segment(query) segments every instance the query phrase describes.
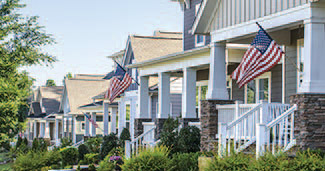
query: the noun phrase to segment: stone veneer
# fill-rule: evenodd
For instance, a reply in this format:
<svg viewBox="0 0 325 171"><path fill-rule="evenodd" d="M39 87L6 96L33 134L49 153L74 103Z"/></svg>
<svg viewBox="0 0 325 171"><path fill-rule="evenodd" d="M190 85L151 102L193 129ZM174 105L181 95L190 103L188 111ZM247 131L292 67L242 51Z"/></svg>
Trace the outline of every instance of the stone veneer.
<svg viewBox="0 0 325 171"><path fill-rule="evenodd" d="M302 150L311 149L320 149L325 151L325 94L309 94L300 94L290 96L290 104L297 104L298 109L295 112L295 116L294 120L295 128L294 133L297 143L297 147Z"/></svg>
<svg viewBox="0 0 325 171"><path fill-rule="evenodd" d="M144 122L152 122L152 119L144 118L136 118L134 122L135 126L134 124L134 130L135 128L134 132L134 136L137 137L142 134L144 130L143 123Z"/></svg>
<svg viewBox="0 0 325 171"><path fill-rule="evenodd" d="M230 100L202 100L201 103L201 115L200 119L201 125L201 151L210 151L215 149L216 145L216 136L218 129L218 112L216 108L217 103L218 104L234 104L234 101Z"/></svg>
<svg viewBox="0 0 325 171"><path fill-rule="evenodd" d="M155 138L157 141L160 137L160 134L162 131L164 123L167 119L165 118L156 118L155 121L156 128L155 131Z"/></svg>

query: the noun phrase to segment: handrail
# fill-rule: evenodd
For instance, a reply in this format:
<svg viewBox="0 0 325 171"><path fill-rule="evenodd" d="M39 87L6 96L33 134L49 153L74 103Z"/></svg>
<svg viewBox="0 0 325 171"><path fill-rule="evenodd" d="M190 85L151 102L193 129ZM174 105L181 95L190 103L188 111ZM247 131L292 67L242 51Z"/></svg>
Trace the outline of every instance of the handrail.
<svg viewBox="0 0 325 171"><path fill-rule="evenodd" d="M142 134L137 137L137 138L132 141L131 142L131 143L135 143L136 142L143 137L149 133L153 130L156 129L156 126L153 127Z"/></svg>
<svg viewBox="0 0 325 171"><path fill-rule="evenodd" d="M235 104L229 104L225 105L216 105L216 108L219 109L231 109L235 107L237 105ZM241 108L246 107L248 108L249 107L254 107L257 105L255 104L239 104L239 107L243 107Z"/></svg>
<svg viewBox="0 0 325 171"><path fill-rule="evenodd" d="M82 140L78 142L72 145L72 146L77 148L78 147L85 142L83 141L85 140Z"/></svg>
<svg viewBox="0 0 325 171"><path fill-rule="evenodd" d="M233 121L227 125L227 129L229 129L234 126L238 123L242 121L243 119L247 117L247 115L248 115L253 112L254 112L260 108L261 104L259 104L257 105L243 114L244 115L239 116L239 118Z"/></svg>
<svg viewBox="0 0 325 171"><path fill-rule="evenodd" d="M281 115L276 118L276 119L272 121L268 124L267 125L267 129L269 129L274 126L281 121L287 116L291 114L292 114L292 111L293 113L295 109L296 111L297 106L296 104L294 105Z"/></svg>

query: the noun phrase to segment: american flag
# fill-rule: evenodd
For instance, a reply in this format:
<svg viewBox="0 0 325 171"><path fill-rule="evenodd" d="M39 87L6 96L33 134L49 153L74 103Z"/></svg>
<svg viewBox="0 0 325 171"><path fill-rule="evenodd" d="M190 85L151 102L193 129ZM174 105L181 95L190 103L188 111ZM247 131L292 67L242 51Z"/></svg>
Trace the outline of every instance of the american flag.
<svg viewBox="0 0 325 171"><path fill-rule="evenodd" d="M115 71L114 75L110 81L110 85L107 92L106 91L105 98L107 99L112 103L116 97L117 97L121 94L131 85L132 81L132 77L117 63L117 67Z"/></svg>
<svg viewBox="0 0 325 171"><path fill-rule="evenodd" d="M278 64L282 57L284 53L274 40L273 40L259 24L260 29L257 34L248 50L246 52L241 62L232 74L231 77L236 80L240 88L254 79L259 76L268 71L273 67Z"/></svg>
<svg viewBox="0 0 325 171"><path fill-rule="evenodd" d="M98 124L86 114L84 112L84 114L86 117L91 123L95 128L98 128Z"/></svg>

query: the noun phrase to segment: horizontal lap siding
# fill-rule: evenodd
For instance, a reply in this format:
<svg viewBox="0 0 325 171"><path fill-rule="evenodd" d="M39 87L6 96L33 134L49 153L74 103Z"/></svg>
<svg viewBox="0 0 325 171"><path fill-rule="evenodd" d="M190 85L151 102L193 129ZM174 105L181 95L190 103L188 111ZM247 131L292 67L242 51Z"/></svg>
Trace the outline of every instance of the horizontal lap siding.
<svg viewBox="0 0 325 171"><path fill-rule="evenodd" d="M247 21L252 20L276 13L305 4L306 4L308 0L221 0L218 5L217 11L215 15L214 22L212 25L212 30L216 30L242 23Z"/></svg>
<svg viewBox="0 0 325 171"><path fill-rule="evenodd" d="M172 104L173 108L173 117L179 117L181 113L182 103L182 94L170 94L170 100ZM157 111L158 95L153 95L152 98L152 106L151 111L152 115L151 116L153 120L157 117Z"/></svg>

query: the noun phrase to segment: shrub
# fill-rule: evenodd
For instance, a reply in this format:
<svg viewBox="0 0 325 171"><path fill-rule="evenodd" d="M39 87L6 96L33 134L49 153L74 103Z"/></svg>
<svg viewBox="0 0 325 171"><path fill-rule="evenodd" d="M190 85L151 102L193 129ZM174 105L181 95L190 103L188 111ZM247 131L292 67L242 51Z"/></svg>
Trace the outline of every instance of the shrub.
<svg viewBox="0 0 325 171"><path fill-rule="evenodd" d="M38 151L39 149L39 142L37 138L35 138L32 143L32 150L34 151Z"/></svg>
<svg viewBox="0 0 325 171"><path fill-rule="evenodd" d="M21 145L23 140L21 140L23 139L19 136L17 140L16 147L17 148Z"/></svg>
<svg viewBox="0 0 325 171"><path fill-rule="evenodd" d="M111 171L115 169L116 165L116 164L115 162L111 162L110 160L110 156L106 156L99 164L99 166L98 171Z"/></svg>
<svg viewBox="0 0 325 171"><path fill-rule="evenodd" d="M60 153L62 158L62 162L63 166L72 165L76 164L78 160L78 150L76 148L70 147L67 147L60 149Z"/></svg>
<svg viewBox="0 0 325 171"><path fill-rule="evenodd" d="M45 156L45 152L37 152L31 151L26 154L22 154L17 157L13 165L12 166L13 169L17 171L23 171L38 170L42 170L40 169L46 166L45 160L44 162Z"/></svg>
<svg viewBox="0 0 325 171"><path fill-rule="evenodd" d="M100 154L102 159L106 157L104 156L107 156L109 152L113 150L113 149L118 147L118 136L117 138L116 134L112 133L107 136L105 136L103 137L103 141Z"/></svg>
<svg viewBox="0 0 325 171"><path fill-rule="evenodd" d="M124 128L121 133L119 142L121 147L124 147L126 139L127 140L131 140L130 135L129 129L128 128Z"/></svg>
<svg viewBox="0 0 325 171"><path fill-rule="evenodd" d="M179 124L178 120L174 120L173 118L168 118L164 123L162 131L160 135L160 141L159 145L167 146L170 150L170 153L173 154L177 152L178 152L177 146L178 138L178 131L177 129Z"/></svg>
<svg viewBox="0 0 325 171"><path fill-rule="evenodd" d="M61 137L61 141L60 139L61 143L60 147L62 148L67 147L72 145L72 140L67 137L63 137L62 139Z"/></svg>
<svg viewBox="0 0 325 171"><path fill-rule="evenodd" d="M24 143L27 147L28 145L28 139L25 137L23 140L23 145Z"/></svg>
<svg viewBox="0 0 325 171"><path fill-rule="evenodd" d="M89 153L89 149L87 145L83 144L81 144L78 148L79 156L79 160L84 160L84 156Z"/></svg>
<svg viewBox="0 0 325 171"><path fill-rule="evenodd" d="M215 157L215 161L214 159L213 162L211 162L207 169L208 171L225 170L248 170L248 167L250 162L253 157L245 155L241 153L237 153L239 154L231 154L233 155L222 157L224 158Z"/></svg>
<svg viewBox="0 0 325 171"><path fill-rule="evenodd" d="M178 147L181 153L182 152L187 153L196 152L200 151L200 140L201 138L200 133L200 129L194 126L188 126L186 127L181 129L179 134L178 141Z"/></svg>
<svg viewBox="0 0 325 171"><path fill-rule="evenodd" d="M177 153L179 154L174 154L168 165L168 170L171 171L195 171L199 170L198 167L198 158L200 154L201 153Z"/></svg>
<svg viewBox="0 0 325 171"><path fill-rule="evenodd" d="M272 155L272 153L267 153L263 156L259 157L258 161L253 158L251 159L252 161L249 168L251 170L264 170L268 171L279 170L287 170L289 169L288 165L289 163L289 159L285 154L281 154L277 156ZM285 169L286 168L288 169Z"/></svg>
<svg viewBox="0 0 325 171"><path fill-rule="evenodd" d="M59 167L61 164L60 165L61 161L61 155L59 151L50 151L46 153L45 152L44 161L45 165L47 166L51 166L51 169L58 169L61 167Z"/></svg>
<svg viewBox="0 0 325 171"><path fill-rule="evenodd" d="M95 164L90 164L88 167L88 171L96 171L96 169L94 165Z"/></svg>
<svg viewBox="0 0 325 171"><path fill-rule="evenodd" d="M145 149L142 151L137 155L132 157L132 158L125 160L123 165L122 166L122 170L143 170L160 171L167 170L168 168L169 159L168 157L169 153L169 149L167 147L163 146L156 146L158 147Z"/></svg>
<svg viewBox="0 0 325 171"><path fill-rule="evenodd" d="M325 166L325 159L323 155L322 157L322 153L314 152L315 151L306 150L308 151L301 152L297 152L295 159L293 160L291 165L292 170L310 170L319 171L324 170Z"/></svg>
<svg viewBox="0 0 325 171"><path fill-rule="evenodd" d="M102 142L102 138L100 137L95 137L91 138L87 140L86 144L88 147L91 153L99 153L100 151L100 147Z"/></svg>
<svg viewBox="0 0 325 171"><path fill-rule="evenodd" d="M39 142L39 148L38 146L39 149L38 150L42 151L46 151L48 146L47 147L47 142L43 139L39 139L38 144Z"/></svg>
<svg viewBox="0 0 325 171"><path fill-rule="evenodd" d="M97 164L99 161L100 160L99 155L98 153L90 153L85 155L85 160L87 163L88 164L93 164L93 163Z"/></svg>

